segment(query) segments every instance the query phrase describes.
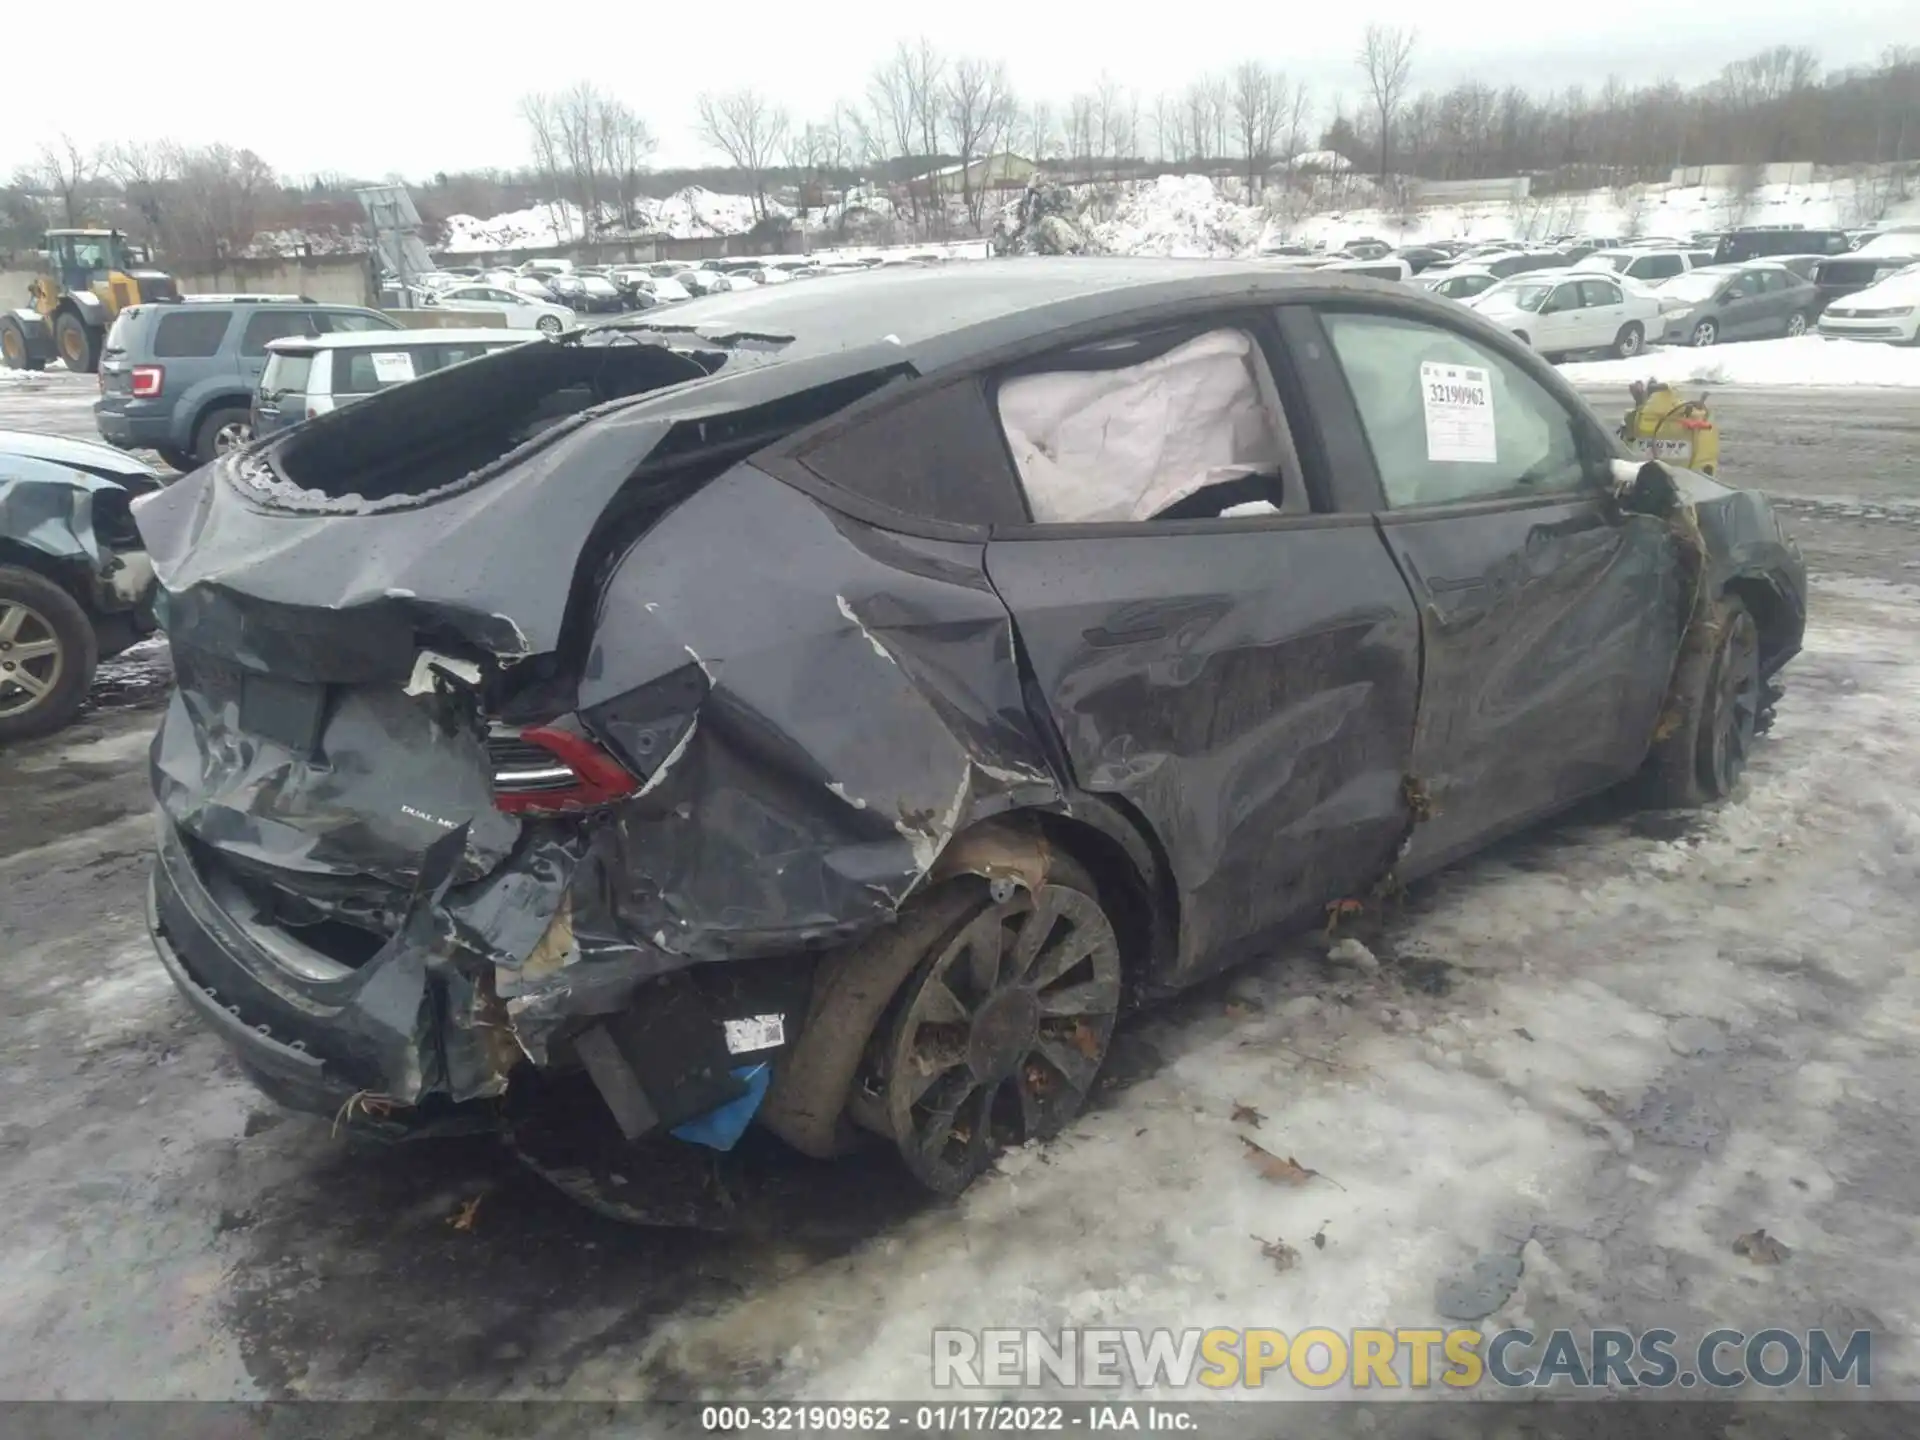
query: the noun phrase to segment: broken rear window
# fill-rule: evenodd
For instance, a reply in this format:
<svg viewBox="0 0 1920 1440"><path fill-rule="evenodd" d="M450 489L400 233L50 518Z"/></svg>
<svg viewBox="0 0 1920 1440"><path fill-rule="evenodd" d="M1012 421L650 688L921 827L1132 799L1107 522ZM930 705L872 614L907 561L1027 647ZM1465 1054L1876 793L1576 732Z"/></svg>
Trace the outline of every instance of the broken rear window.
<svg viewBox="0 0 1920 1440"><path fill-rule="evenodd" d="M428 375L292 431L264 456L249 457L238 473L268 501L289 509L388 508L449 491L566 419L595 406L708 375L719 359L646 344L592 346L538 341Z"/></svg>

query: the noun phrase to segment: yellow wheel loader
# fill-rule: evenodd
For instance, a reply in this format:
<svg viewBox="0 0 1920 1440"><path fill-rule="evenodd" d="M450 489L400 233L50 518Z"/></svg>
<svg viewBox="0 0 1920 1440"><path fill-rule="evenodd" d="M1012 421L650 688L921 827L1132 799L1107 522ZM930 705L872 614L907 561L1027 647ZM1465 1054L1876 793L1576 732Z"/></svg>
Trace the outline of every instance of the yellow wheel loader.
<svg viewBox="0 0 1920 1440"><path fill-rule="evenodd" d="M179 289L170 275L134 266L147 258L117 230L59 229L46 232L46 269L28 285L28 307L0 311L0 357L8 368L38 370L57 357L73 372L96 372L108 325L124 308L141 303L179 299Z"/></svg>

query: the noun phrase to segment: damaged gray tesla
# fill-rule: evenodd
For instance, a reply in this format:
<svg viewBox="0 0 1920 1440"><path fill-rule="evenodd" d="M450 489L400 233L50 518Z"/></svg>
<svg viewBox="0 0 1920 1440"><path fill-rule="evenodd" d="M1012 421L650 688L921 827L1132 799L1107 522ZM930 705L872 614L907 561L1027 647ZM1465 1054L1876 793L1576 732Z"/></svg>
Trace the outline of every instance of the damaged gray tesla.
<svg viewBox="0 0 1920 1440"><path fill-rule="evenodd" d="M150 927L167 972L262 1087L281 1102L396 1135L496 1125L519 1093L590 1108L621 1140L730 1146L755 1122L816 1157L877 1133L930 1188L957 1192L1006 1146L1056 1134L1085 1103L1124 1005L1183 985L1601 789L1638 776L1664 804L1729 794L1804 630L1804 568L1763 499L1628 453L1549 366L1467 310L1388 284L1219 263L1027 259L838 278L727 296L452 367L223 458L139 505L179 680L151 759L161 820Z"/></svg>

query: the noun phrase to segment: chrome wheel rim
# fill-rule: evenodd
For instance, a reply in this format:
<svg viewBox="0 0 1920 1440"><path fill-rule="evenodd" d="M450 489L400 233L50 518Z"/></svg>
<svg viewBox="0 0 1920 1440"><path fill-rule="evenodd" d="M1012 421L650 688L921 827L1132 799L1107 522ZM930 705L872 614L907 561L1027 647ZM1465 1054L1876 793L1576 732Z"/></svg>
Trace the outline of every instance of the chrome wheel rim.
<svg viewBox="0 0 1920 1440"><path fill-rule="evenodd" d="M1796 313L1788 319L1787 334L1791 339L1804 335L1807 327L1805 317Z"/></svg>
<svg viewBox="0 0 1920 1440"><path fill-rule="evenodd" d="M224 455L244 447L253 438L250 422L236 420L224 423L216 431L213 438L213 447L215 455Z"/></svg>
<svg viewBox="0 0 1920 1440"><path fill-rule="evenodd" d="M556 317L547 316L539 319L536 323L539 330L550 335L559 333L562 327L560 322Z"/></svg>
<svg viewBox="0 0 1920 1440"><path fill-rule="evenodd" d="M885 1092L889 1122L905 1163L922 1183L941 1193L956 1194L987 1168L1001 1148L1053 1136L1078 1113L1090 1093L1110 1041L1121 994L1118 942L1111 924L1093 898L1072 887L1043 885L1035 895L1022 891L976 915L923 967L892 1032Z"/></svg>
<svg viewBox="0 0 1920 1440"><path fill-rule="evenodd" d="M10 718L34 709L56 690L63 676L65 661L63 648L51 624L39 611L21 601L0 600L0 718Z"/></svg>
<svg viewBox="0 0 1920 1440"><path fill-rule="evenodd" d="M1717 337L1716 327L1710 322L1701 322L1695 329L1693 333L1693 342L1695 346L1711 346Z"/></svg>

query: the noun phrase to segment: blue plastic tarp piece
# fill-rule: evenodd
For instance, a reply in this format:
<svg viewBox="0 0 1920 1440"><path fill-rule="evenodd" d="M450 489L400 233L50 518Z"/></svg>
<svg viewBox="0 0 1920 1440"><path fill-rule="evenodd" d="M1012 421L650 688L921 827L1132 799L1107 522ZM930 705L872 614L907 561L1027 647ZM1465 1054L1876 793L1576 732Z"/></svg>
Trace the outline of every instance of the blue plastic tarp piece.
<svg viewBox="0 0 1920 1440"><path fill-rule="evenodd" d="M731 1150L743 1134L763 1100L770 1084L771 1066L764 1062L755 1066L734 1068L733 1074L748 1085L745 1093L715 1109L673 1128L670 1133L677 1138L721 1151Z"/></svg>

